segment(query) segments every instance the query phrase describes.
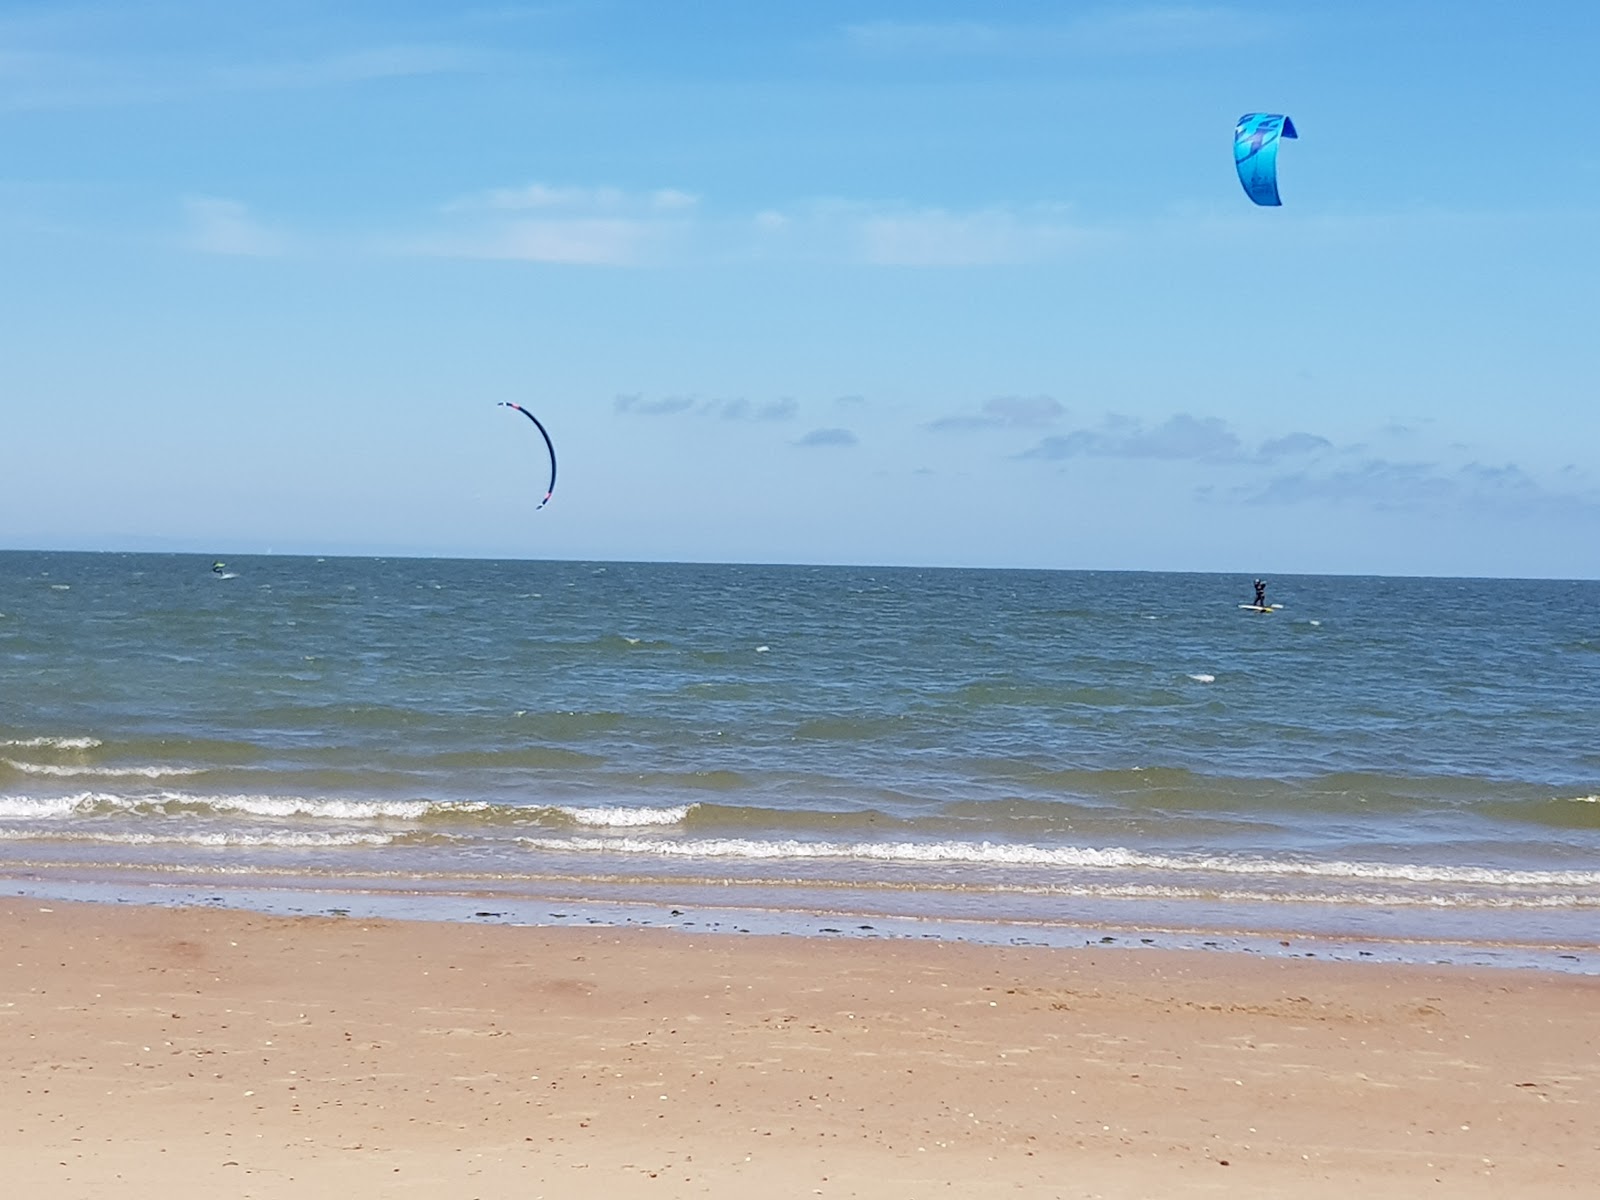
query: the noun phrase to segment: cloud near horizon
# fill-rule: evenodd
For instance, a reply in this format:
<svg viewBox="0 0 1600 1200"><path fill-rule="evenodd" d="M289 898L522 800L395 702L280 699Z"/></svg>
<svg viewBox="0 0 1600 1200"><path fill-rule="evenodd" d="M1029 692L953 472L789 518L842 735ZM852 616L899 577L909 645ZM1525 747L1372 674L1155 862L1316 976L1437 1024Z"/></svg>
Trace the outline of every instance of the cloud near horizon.
<svg viewBox="0 0 1600 1200"><path fill-rule="evenodd" d="M1219 418L1178 413L1150 430L1137 418L1110 413L1099 428L1077 430L1067 434L1048 437L1017 457L1025 459L1061 460L1079 456L1208 461L1237 461L1242 456L1242 444L1238 436Z"/></svg>
<svg viewBox="0 0 1600 1200"><path fill-rule="evenodd" d="M753 402L743 397L724 399L703 399L693 396L672 396L651 400L638 393L615 396L613 403L614 412L639 416L667 416L679 414L701 417L709 417L732 422L779 422L791 420L798 415L799 404L793 397L782 397L774 400Z"/></svg>
<svg viewBox="0 0 1600 1200"><path fill-rule="evenodd" d="M833 427L835 428L820 428L807 433L793 443L799 447L844 447L857 445L859 440L855 434L848 429Z"/></svg>
<svg viewBox="0 0 1600 1200"><path fill-rule="evenodd" d="M1214 464L1235 463L1272 464L1290 458L1316 455L1335 448L1329 439L1306 432L1295 432L1266 440L1252 452L1241 438L1223 419L1178 412L1157 426L1147 427L1141 418L1113 413L1106 416L1099 427L1079 429L1066 434L1048 436L1016 458L1051 461L1087 457L1191 461Z"/></svg>
<svg viewBox="0 0 1600 1200"><path fill-rule="evenodd" d="M929 431L940 432L967 431L1000 428L1037 428L1050 424L1065 413L1064 407L1052 397L1044 395L1030 396L1000 396L986 400L978 414L960 414L936 419L925 426Z"/></svg>
<svg viewBox="0 0 1600 1200"><path fill-rule="evenodd" d="M1263 486L1233 489L1232 498L1249 505L1291 505L1311 503L1360 504L1380 511L1461 510L1538 515L1582 515L1600 518L1600 491L1559 491L1546 486L1515 464L1492 466L1475 461L1453 468L1440 463L1390 460L1376 457L1320 474L1304 470L1274 477Z"/></svg>

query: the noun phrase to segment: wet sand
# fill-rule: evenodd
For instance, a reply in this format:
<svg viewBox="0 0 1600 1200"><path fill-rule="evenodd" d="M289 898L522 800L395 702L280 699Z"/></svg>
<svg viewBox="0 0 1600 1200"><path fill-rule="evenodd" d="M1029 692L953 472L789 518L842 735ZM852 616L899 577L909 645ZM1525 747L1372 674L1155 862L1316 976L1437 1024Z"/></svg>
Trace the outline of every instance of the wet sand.
<svg viewBox="0 0 1600 1200"><path fill-rule="evenodd" d="M0 900L0 1173L10 1197L198 1197L791 1197L1590 1196L1600 1175L1600 979L1530 972L1351 964L1171 950L1042 950L968 945L277 917L222 910L67 904Z"/></svg>

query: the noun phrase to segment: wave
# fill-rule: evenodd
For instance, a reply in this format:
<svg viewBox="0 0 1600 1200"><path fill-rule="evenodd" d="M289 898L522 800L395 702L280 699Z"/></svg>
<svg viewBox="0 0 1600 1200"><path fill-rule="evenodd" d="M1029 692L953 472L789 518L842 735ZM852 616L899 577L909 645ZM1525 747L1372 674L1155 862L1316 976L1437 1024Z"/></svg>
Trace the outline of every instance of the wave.
<svg viewBox="0 0 1600 1200"><path fill-rule="evenodd" d="M0 818L32 819L121 814L138 815L229 814L278 819L301 817L341 821L366 821L389 819L416 821L434 815L481 813L494 807L482 801L380 800L261 795L232 795L206 796L177 792L163 792L137 798L98 792L85 792L65 797L0 796Z"/></svg>
<svg viewBox="0 0 1600 1200"><path fill-rule="evenodd" d="M102 801L115 802L117 798L108 796L104 797L85 793L77 796L44 798L5 796L0 796L0 819L10 818L35 819L62 817L93 811Z"/></svg>
<svg viewBox="0 0 1600 1200"><path fill-rule="evenodd" d="M101 739L86 736L68 737L46 736L37 736L17 739L0 739L0 746L28 749L84 750L103 746Z"/></svg>
<svg viewBox="0 0 1600 1200"><path fill-rule="evenodd" d="M677 825L682 824L697 804L662 808L621 806L578 807L574 806L557 806L542 811L558 813L579 825L615 828L630 828Z"/></svg>
<svg viewBox="0 0 1600 1200"><path fill-rule="evenodd" d="M184 846L234 848L270 847L301 848L377 847L392 844L402 835L377 833L292 830L200 830L151 833L136 831L92 831L0 828L0 841L59 841L134 846Z"/></svg>
<svg viewBox="0 0 1600 1200"><path fill-rule="evenodd" d="M849 860L917 864L958 864L984 866L1159 870L1171 873L1298 877L1437 884L1600 888L1600 871L1547 871L1336 860L1318 861L1201 855L1187 856L1150 853L1118 847L1047 847L1027 844L949 841L929 842L835 842L730 838L724 839L582 838L522 837L520 842L535 850L625 853L657 857L760 860Z"/></svg>
<svg viewBox="0 0 1600 1200"><path fill-rule="evenodd" d="M578 805L505 806L482 801L374 799L272 795L202 795L180 792L159 792L137 798L101 792L83 792L63 797L0 796L0 819L38 819L123 815L139 816L230 815L274 819L304 818L348 822L391 820L420 822L435 818L475 817L489 823L501 822L517 825L549 823L600 828L655 828L681 825L699 805L658 806Z"/></svg>
<svg viewBox="0 0 1600 1200"><path fill-rule="evenodd" d="M133 777L153 779L194 775L204 773L208 768L149 765L135 766L92 766L31 763L5 758L0 760L4 765L24 774L53 777Z"/></svg>
<svg viewBox="0 0 1600 1200"><path fill-rule="evenodd" d="M257 796L239 795L214 797L169 796L160 801L165 806L189 806L263 817L308 817L333 820L362 821L382 819L419 820L429 816L455 813L466 814L482 812L492 807L484 802L408 800L365 800L338 798L312 798L293 796Z"/></svg>

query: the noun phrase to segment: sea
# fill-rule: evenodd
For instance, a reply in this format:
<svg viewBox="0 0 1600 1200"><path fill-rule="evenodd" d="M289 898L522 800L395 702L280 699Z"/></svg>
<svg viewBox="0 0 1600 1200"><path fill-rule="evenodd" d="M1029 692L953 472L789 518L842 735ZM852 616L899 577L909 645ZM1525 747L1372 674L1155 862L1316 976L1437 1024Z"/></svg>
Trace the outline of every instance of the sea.
<svg viewBox="0 0 1600 1200"><path fill-rule="evenodd" d="M1268 580L1272 613L1252 613L1249 577L1197 574L326 557L0 552L0 893L49 900L216 905L275 912L516 924L648 926L697 932L1149 948L1600 973L1600 582L1292 576Z"/></svg>

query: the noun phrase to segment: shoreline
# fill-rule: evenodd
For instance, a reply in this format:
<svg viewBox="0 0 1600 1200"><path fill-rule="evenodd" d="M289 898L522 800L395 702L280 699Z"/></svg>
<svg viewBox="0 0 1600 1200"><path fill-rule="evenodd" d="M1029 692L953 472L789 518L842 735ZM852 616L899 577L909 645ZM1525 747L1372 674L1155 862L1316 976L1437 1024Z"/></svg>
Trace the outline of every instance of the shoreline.
<svg viewBox="0 0 1600 1200"><path fill-rule="evenodd" d="M669 930L686 934L791 936L824 940L935 941L994 947L1066 949L1096 947L1160 951L1173 950L1365 964L1426 965L1600 977L1600 943L1545 940L1530 941L1442 936L1424 939L1380 931L1320 930L1258 922L1247 926L1152 919L1148 906L1130 905L1125 920L1086 914L1047 920L908 912L870 905L871 897L857 890L831 905L787 903L769 889L672 885L638 886L587 878L525 880L522 889L510 889L502 879L463 879L427 888L368 880L366 887L286 876L278 882L188 871L163 880L143 871L109 868L56 872L0 863L0 896L117 905L214 908L289 917L316 916L542 928L581 927Z"/></svg>
<svg viewBox="0 0 1600 1200"><path fill-rule="evenodd" d="M1558 974L1266 958L1171 949L1149 954L950 943L696 934L652 929L516 927L261 914L224 909L0 900L0 1102L0 1150L19 1196L303 1196L308 1185L364 1195L569 1196L929 1196L1300 1195L1580 1196L1600 1170L1600 1141L1587 1117L1600 1097L1599 980Z"/></svg>

